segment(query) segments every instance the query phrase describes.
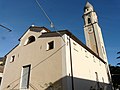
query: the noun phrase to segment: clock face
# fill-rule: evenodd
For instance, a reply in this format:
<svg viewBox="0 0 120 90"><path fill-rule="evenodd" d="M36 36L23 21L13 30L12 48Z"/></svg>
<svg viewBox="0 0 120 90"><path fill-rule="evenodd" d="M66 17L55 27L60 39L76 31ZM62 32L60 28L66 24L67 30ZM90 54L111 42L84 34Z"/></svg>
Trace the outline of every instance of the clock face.
<svg viewBox="0 0 120 90"><path fill-rule="evenodd" d="M93 29L89 29L88 32L90 34L94 33L93 32Z"/></svg>

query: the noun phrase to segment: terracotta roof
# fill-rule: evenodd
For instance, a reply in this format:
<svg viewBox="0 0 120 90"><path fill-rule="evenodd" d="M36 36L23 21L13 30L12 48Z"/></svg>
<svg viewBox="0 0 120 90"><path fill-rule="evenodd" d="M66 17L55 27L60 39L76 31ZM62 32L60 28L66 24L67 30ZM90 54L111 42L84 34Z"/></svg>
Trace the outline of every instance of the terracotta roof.
<svg viewBox="0 0 120 90"><path fill-rule="evenodd" d="M26 33L30 28L30 31L39 32L44 29L45 30L48 32L50 32L50 30L45 27L32 26L30 26L26 31L18 40L20 41L20 40Z"/></svg>
<svg viewBox="0 0 120 90"><path fill-rule="evenodd" d="M30 29L30 31L39 32L44 29L45 30L48 32L50 32L50 30L45 27L32 26L30 26L26 31L18 40L20 41L20 39L24 36L26 32ZM5 55L6 56L20 44L17 44L16 46Z"/></svg>
<svg viewBox="0 0 120 90"><path fill-rule="evenodd" d="M32 26L29 27L30 31L34 31L39 32L44 29L48 32L50 32L50 30L45 27Z"/></svg>
<svg viewBox="0 0 120 90"><path fill-rule="evenodd" d="M62 30L58 31L54 31L50 32L51 31L47 32L46 32L39 36L39 38L53 37L55 37L59 36L59 37L65 34L68 34L66 35L70 36L70 38L71 38L78 43L88 51L95 56L104 63L107 63L105 61L96 54L89 48L84 44L76 37L70 32L67 30ZM44 28L45 30L45 27L29 27L33 29L30 30L37 28ZM15 46L11 51L6 54L7 55L19 45L19 44Z"/></svg>

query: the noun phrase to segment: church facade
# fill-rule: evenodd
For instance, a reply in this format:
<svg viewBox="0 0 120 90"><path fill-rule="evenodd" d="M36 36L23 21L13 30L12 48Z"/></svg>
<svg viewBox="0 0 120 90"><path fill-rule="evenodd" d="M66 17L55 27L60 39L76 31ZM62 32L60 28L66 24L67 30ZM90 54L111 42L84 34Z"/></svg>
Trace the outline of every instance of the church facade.
<svg viewBox="0 0 120 90"><path fill-rule="evenodd" d="M93 7L88 1L85 6L84 11L85 11L83 16L85 23L84 28L86 40L86 45L84 44L70 32L67 30L55 31L51 31L44 27L31 26L28 29L20 39L20 43L7 54L6 55L6 62L4 70L1 88L1 90L112 90L111 81L111 77L109 71L107 58L106 54L103 40L102 35L100 28L98 24L97 16L93 9Z"/></svg>

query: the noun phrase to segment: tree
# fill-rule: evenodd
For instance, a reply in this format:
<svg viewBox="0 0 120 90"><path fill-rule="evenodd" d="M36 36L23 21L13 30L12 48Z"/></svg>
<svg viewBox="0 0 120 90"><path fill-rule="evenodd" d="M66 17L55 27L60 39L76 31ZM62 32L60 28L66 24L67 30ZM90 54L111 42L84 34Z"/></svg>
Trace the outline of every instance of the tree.
<svg viewBox="0 0 120 90"><path fill-rule="evenodd" d="M119 56L115 59L120 59L120 55ZM120 54L120 51L118 52L116 53L119 54ZM120 65L120 63L117 63L117 65Z"/></svg>
<svg viewBox="0 0 120 90"><path fill-rule="evenodd" d="M118 66L111 66L110 64L110 71L112 78L113 85L114 89L115 90L118 88L120 88L119 86L120 84L120 67Z"/></svg>

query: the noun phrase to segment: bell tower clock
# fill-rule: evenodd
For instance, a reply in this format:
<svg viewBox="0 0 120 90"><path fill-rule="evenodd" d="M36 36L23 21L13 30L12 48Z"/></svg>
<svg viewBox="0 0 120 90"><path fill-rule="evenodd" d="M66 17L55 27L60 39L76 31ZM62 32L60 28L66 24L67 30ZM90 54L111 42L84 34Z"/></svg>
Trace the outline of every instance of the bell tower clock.
<svg viewBox="0 0 120 90"><path fill-rule="evenodd" d="M104 44L104 43L101 30L100 26L98 24L98 20L96 12L94 10L93 6L88 2L87 2L84 8L84 13L83 17L84 21L84 30L86 42L86 45L95 53L105 61L107 62L107 58L105 49Z"/></svg>

